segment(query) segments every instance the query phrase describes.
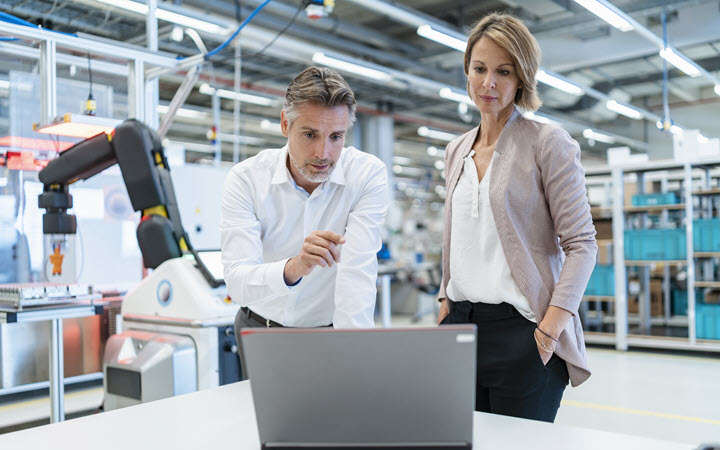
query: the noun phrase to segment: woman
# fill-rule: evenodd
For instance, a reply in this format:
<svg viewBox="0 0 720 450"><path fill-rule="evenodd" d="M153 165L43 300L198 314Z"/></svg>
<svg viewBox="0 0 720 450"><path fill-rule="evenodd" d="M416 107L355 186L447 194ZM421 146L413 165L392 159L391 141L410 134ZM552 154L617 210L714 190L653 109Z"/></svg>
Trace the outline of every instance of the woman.
<svg viewBox="0 0 720 450"><path fill-rule="evenodd" d="M474 323L478 326L476 410L553 422L568 380L576 387L589 377L578 307L594 265L597 251L578 145L563 129L525 119L516 107L534 111L540 106L535 78L540 58L539 46L524 24L512 16L493 13L481 20L473 29L469 37L464 62L468 93L481 113L481 125L449 143L446 150L447 193L443 245L443 277L440 293L441 306L438 323Z"/></svg>

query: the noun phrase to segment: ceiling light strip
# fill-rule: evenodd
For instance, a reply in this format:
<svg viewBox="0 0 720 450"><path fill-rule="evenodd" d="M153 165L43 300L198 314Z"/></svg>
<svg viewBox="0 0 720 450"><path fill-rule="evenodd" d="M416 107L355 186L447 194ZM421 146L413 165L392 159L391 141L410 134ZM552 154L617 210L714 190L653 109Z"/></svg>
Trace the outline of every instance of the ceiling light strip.
<svg viewBox="0 0 720 450"><path fill-rule="evenodd" d="M351 73L368 78L388 82L393 78L389 73L366 66L328 56L321 52L315 52L312 57L312 61L317 64L328 66L342 71Z"/></svg>
<svg viewBox="0 0 720 450"><path fill-rule="evenodd" d="M666 47L659 51L659 56L683 72L692 77L698 77L701 75L701 71L696 63L688 59L678 51L670 47Z"/></svg>
<svg viewBox="0 0 720 450"><path fill-rule="evenodd" d="M580 96L585 93L584 89L556 74L551 74L541 68L536 74L536 79L543 83L573 95Z"/></svg>
<svg viewBox="0 0 720 450"><path fill-rule="evenodd" d="M470 99L467 93L463 92L459 92L446 87L440 89L438 93L440 97L460 103L468 104L469 105L474 106L474 102Z"/></svg>
<svg viewBox="0 0 720 450"><path fill-rule="evenodd" d="M424 137L449 142L459 137L458 135L446 132L431 129L425 126L420 126L417 130L418 135Z"/></svg>
<svg viewBox="0 0 720 450"><path fill-rule="evenodd" d="M606 107L612 111L623 115L630 118L637 120L643 119L644 116L642 112L633 108L618 102L614 100L610 100L606 102Z"/></svg>
<svg viewBox="0 0 720 450"><path fill-rule="evenodd" d="M595 0L575 0L575 2L582 6L609 24L623 32L631 31L635 28L631 22L624 17L624 13L608 2Z"/></svg>
<svg viewBox="0 0 720 450"><path fill-rule="evenodd" d="M586 139L590 140L597 141L609 144L613 144L616 143L616 139L612 136L596 132L588 128L583 131L583 135Z"/></svg>
<svg viewBox="0 0 720 450"><path fill-rule="evenodd" d="M467 44L466 40L462 40L432 28L430 24L425 24L418 27L416 32L420 36L439 43L465 53Z"/></svg>
<svg viewBox="0 0 720 450"><path fill-rule="evenodd" d="M202 83L199 89L199 93L207 95L216 95L220 97L263 106L276 106L277 100L271 98L240 92L236 92L224 89L217 89L210 86L206 83Z"/></svg>
<svg viewBox="0 0 720 450"><path fill-rule="evenodd" d="M184 26L208 33L223 36L230 34L231 30L213 23L168 10L157 6L155 15L158 19ZM96 0L99 2L114 7L123 9L143 15L147 15L149 10L146 4L137 2L130 0Z"/></svg>

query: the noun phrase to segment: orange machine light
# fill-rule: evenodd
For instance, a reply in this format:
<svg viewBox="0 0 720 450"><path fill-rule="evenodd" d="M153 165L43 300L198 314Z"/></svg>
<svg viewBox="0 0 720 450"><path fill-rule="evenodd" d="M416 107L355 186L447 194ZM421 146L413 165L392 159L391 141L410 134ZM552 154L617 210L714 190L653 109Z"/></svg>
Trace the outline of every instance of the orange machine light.
<svg viewBox="0 0 720 450"><path fill-rule="evenodd" d="M0 138L0 147L9 147L13 149L39 150L48 151L57 151L61 152L73 146L75 143L63 141L56 141L48 139L39 139L14 136L7 136Z"/></svg>
<svg viewBox="0 0 720 450"><path fill-rule="evenodd" d="M80 114L67 113L63 116L57 118L48 124L33 124L34 131L41 133L72 137L90 138L101 133L110 134L121 121L118 120Z"/></svg>
<svg viewBox="0 0 720 450"><path fill-rule="evenodd" d="M30 151L8 151L6 154L7 161L7 165L8 169L13 170L21 170L32 171L36 170L35 163L34 154Z"/></svg>
<svg viewBox="0 0 720 450"><path fill-rule="evenodd" d="M54 247L54 253L49 256L50 263L53 264L52 275L62 275L62 264L64 257L64 255L60 253L60 245L56 244Z"/></svg>

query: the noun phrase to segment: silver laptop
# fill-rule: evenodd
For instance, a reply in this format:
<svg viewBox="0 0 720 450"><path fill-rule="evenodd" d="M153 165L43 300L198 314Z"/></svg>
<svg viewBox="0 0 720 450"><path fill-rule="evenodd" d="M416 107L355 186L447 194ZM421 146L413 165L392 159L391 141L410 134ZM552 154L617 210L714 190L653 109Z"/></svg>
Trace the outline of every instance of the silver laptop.
<svg viewBox="0 0 720 450"><path fill-rule="evenodd" d="M246 328L241 333L244 358L252 389L260 439L263 449L470 449L472 445L476 358L476 329L474 325L454 325L435 328L350 330L274 328Z"/></svg>

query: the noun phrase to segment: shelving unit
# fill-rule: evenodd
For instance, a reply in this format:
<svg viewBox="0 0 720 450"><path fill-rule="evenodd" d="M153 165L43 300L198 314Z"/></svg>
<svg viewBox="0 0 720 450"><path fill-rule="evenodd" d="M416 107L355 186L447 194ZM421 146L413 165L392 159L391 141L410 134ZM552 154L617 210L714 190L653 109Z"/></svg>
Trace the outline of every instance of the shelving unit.
<svg viewBox="0 0 720 450"><path fill-rule="evenodd" d="M625 260L624 262L625 266L653 266L661 264L671 266L684 266L689 263L685 260Z"/></svg>
<svg viewBox="0 0 720 450"><path fill-rule="evenodd" d="M681 210L685 209L685 204L670 204L666 205L636 206L629 207L625 207L624 210L627 213L638 213L661 212L667 210Z"/></svg>
<svg viewBox="0 0 720 450"><path fill-rule="evenodd" d="M587 171L588 183L603 186L612 202L609 208L607 204L590 209L595 220L612 218L612 230L613 246L612 256L615 284L615 296L585 296L585 302L608 302L614 311L613 316L605 316L599 311L594 314L585 308L588 323L614 325L614 333L586 331L586 342L615 346L619 350L626 350L630 347L645 347L720 352L720 340L697 339L695 288L720 288L720 281L712 279L712 271L720 256L720 252L694 252L693 219L698 212L706 217L713 215L713 196L720 196L720 183L713 185L713 180L720 177L720 158L687 164L670 161L652 162L634 166L592 169ZM660 216L652 218L662 227L668 226L671 213L676 220L681 213L685 229L686 259L660 260L625 260L625 244L624 239L626 224L634 223L636 229L647 229L650 222L650 215ZM668 179L679 180L683 191L676 204L666 204L639 206L625 206L625 186L629 178L637 183L637 194L645 194L646 180L660 181L661 192L667 192ZM670 271L672 266L684 268L686 276L688 316L671 315L670 294ZM663 273L663 316L650 317L650 269L661 265ZM638 298L638 315L628 315L628 294L627 271L634 267L639 273L640 294ZM651 336L651 326L687 327L688 337ZM629 332L629 324L638 328L640 334ZM705 276L696 277L696 264L700 274ZM697 200L700 208L693 210Z"/></svg>

